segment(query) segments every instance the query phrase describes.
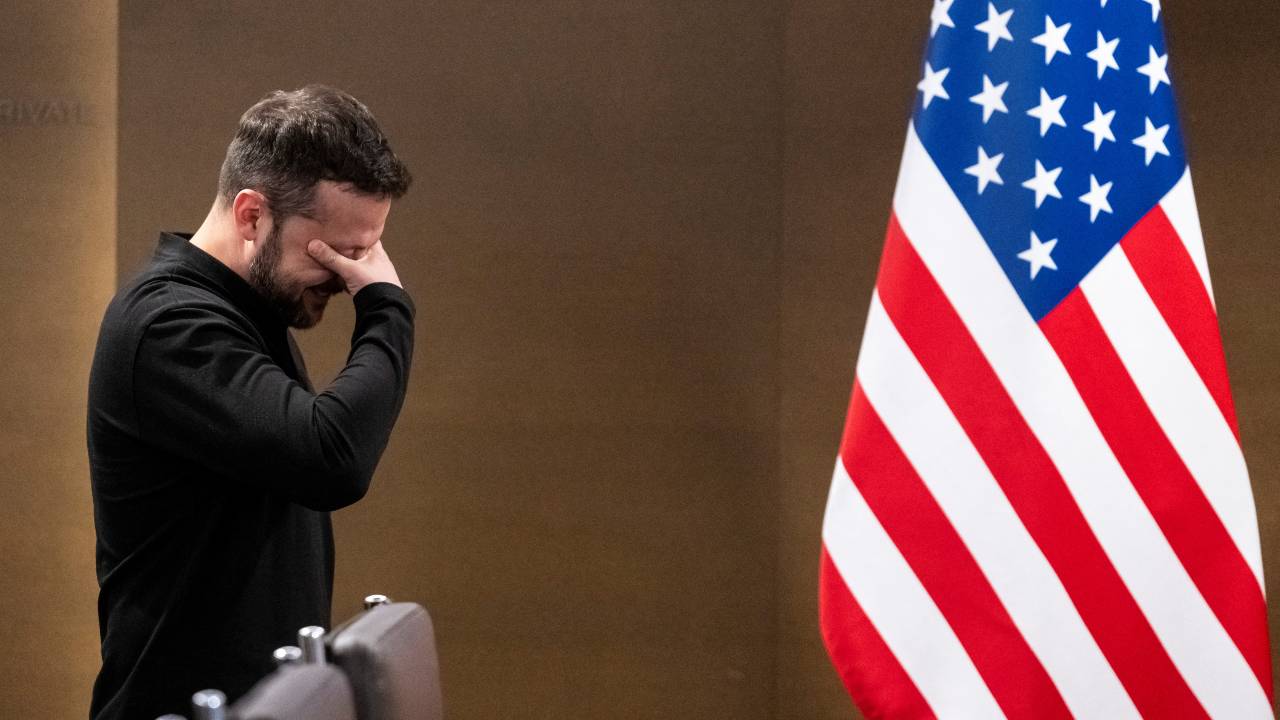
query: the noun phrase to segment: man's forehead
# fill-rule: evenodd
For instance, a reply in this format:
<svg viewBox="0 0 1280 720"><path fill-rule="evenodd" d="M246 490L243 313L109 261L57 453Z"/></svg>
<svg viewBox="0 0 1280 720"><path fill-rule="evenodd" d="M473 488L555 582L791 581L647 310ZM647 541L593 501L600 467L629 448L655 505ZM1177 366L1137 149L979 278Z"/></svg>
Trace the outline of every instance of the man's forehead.
<svg viewBox="0 0 1280 720"><path fill-rule="evenodd" d="M316 185L315 190L316 206L321 207L326 207L330 210L353 209L366 209L389 204L389 200L384 200L378 196L362 192L350 183L327 180L319 180Z"/></svg>
<svg viewBox="0 0 1280 720"><path fill-rule="evenodd" d="M311 219L322 226L343 232L343 240L354 246L369 245L376 241L385 222L390 202L355 192L331 181L321 181L317 188Z"/></svg>

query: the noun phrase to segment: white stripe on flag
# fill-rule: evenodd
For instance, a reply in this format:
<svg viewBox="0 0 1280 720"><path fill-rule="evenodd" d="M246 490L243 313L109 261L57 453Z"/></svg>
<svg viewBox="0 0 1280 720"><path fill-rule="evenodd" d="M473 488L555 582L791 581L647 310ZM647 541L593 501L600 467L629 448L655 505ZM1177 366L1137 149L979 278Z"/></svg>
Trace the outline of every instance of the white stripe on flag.
<svg viewBox="0 0 1280 720"><path fill-rule="evenodd" d="M1104 719L1137 718L1141 716L1079 616L1064 587L1022 523L972 443L886 313L877 294L873 296L857 370L858 381L871 404L964 541L1019 630L1047 672L1075 717Z"/></svg>
<svg viewBox="0 0 1280 720"><path fill-rule="evenodd" d="M1186 248L1203 282L1211 302L1215 302L1211 285L1205 248L1189 168L1189 166L1179 181L1159 203L1177 234Z"/></svg>
<svg viewBox="0 0 1280 720"><path fill-rule="evenodd" d="M849 477L842 460L838 458L824 518L823 538L827 551L848 588L930 707L945 716L972 718L1005 718L998 705L959 641Z"/></svg>
<svg viewBox="0 0 1280 720"><path fill-rule="evenodd" d="M1200 377L1145 290L1123 250L1117 244L1080 284L1095 314L1149 408L1221 520L1262 587L1263 583L1260 543L1256 529L1256 512L1244 457L1233 432Z"/></svg>
<svg viewBox="0 0 1280 720"><path fill-rule="evenodd" d="M1217 657L1217 648L1234 646L1183 568L1106 443L1064 367L1005 276L975 226L919 140L913 124L909 127L894 203L896 214L910 241L955 308L1042 446L1051 458L1107 554L1193 692L1213 717L1237 719L1271 717L1269 702L1241 659L1216 668L1202 661L1204 652Z"/></svg>

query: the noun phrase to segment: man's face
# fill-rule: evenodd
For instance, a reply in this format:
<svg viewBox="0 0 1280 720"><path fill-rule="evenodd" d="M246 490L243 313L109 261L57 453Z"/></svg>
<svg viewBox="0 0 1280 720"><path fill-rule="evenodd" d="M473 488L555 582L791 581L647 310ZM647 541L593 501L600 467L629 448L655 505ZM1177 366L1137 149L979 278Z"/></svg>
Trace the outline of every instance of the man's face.
<svg viewBox="0 0 1280 720"><path fill-rule="evenodd" d="M291 327L303 329L312 327L320 321L329 297L345 288L343 280L315 261L305 249L311 239L320 239L348 258L359 259L380 239L392 201L351 192L333 181L322 181L316 186L315 219L293 216L278 224L273 223L250 262L249 283L263 295Z"/></svg>

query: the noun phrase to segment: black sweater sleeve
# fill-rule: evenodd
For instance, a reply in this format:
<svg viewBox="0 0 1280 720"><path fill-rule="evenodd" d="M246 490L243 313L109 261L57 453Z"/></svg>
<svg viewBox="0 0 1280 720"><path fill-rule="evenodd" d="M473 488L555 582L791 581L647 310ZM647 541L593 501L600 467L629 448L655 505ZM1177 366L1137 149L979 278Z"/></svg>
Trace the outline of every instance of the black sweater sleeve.
<svg viewBox="0 0 1280 720"><path fill-rule="evenodd" d="M163 450L231 478L283 496L314 510L332 510L354 503L365 494L404 400L413 348L413 306L404 290L381 282L362 289L355 297L356 320L347 364L327 390L314 395L282 369L248 328L219 303L181 303L159 312L141 338L133 366L134 405L140 433Z"/></svg>

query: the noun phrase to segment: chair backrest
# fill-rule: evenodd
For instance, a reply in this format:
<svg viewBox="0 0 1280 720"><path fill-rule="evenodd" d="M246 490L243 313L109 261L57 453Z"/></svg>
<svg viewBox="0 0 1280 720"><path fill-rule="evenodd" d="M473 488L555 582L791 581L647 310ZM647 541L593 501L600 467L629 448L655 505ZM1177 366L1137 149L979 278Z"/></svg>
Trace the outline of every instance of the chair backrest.
<svg viewBox="0 0 1280 720"><path fill-rule="evenodd" d="M320 664L290 664L281 667L260 681L243 697L230 707L231 720L357 720L351 684L342 671L332 665Z"/></svg>
<svg viewBox="0 0 1280 720"><path fill-rule="evenodd" d="M372 607L333 631L328 637L332 661L346 672L352 683L358 720L440 720L443 716L438 659L432 622L426 610L416 603L387 603Z"/></svg>

